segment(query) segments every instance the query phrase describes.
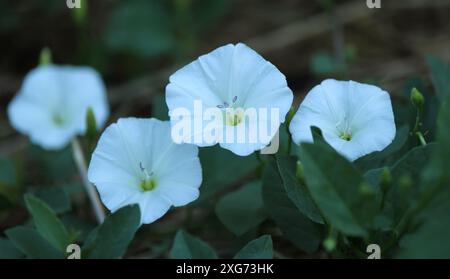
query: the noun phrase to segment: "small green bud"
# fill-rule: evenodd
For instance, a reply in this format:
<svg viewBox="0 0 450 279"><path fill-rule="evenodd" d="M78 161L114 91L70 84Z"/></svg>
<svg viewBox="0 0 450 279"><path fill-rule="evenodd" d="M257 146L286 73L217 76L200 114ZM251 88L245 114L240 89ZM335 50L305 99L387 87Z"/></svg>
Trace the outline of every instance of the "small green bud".
<svg viewBox="0 0 450 279"><path fill-rule="evenodd" d="M80 0L80 4L79 8L77 8L71 9L73 13L73 17L75 24L76 24L81 27L81 26L85 25L87 21L88 9L88 5L87 0Z"/></svg>
<svg viewBox="0 0 450 279"><path fill-rule="evenodd" d="M421 110L423 107L425 101L424 97L420 91L416 88L413 88L411 91L410 98L413 105L417 108Z"/></svg>
<svg viewBox="0 0 450 279"><path fill-rule="evenodd" d="M304 171L303 164L299 161L297 161L296 168L296 175L297 179L301 180L299 181L304 181Z"/></svg>
<svg viewBox="0 0 450 279"><path fill-rule="evenodd" d="M382 171L380 175L380 185L381 189L383 192L387 191L392 181L392 178L391 173L388 167L385 167Z"/></svg>
<svg viewBox="0 0 450 279"><path fill-rule="evenodd" d="M399 182L399 186L402 191L407 191L413 186L413 182L412 178L408 175L404 175L400 177Z"/></svg>
<svg viewBox="0 0 450 279"><path fill-rule="evenodd" d="M88 107L86 114L86 137L91 140L95 138L97 134L97 128L95 116L93 109L90 107Z"/></svg>
<svg viewBox="0 0 450 279"><path fill-rule="evenodd" d="M331 237L328 237L328 238L324 240L323 245L323 246L327 252L331 252L335 249L337 244L335 239Z"/></svg>
<svg viewBox="0 0 450 279"><path fill-rule="evenodd" d="M375 192L372 186L366 183L362 183L359 187L359 193L363 196L368 197L372 197L375 193Z"/></svg>
<svg viewBox="0 0 450 279"><path fill-rule="evenodd" d="M44 66L47 65L52 64L52 57L51 50L47 47L46 47L41 50L41 51L39 59L39 64L40 66Z"/></svg>

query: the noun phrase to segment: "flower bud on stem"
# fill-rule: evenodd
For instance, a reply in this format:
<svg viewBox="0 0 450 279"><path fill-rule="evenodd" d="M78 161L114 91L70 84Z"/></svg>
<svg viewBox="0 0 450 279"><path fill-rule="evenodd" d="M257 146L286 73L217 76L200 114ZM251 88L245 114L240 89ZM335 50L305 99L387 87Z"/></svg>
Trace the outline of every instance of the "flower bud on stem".
<svg viewBox="0 0 450 279"><path fill-rule="evenodd" d="M422 116L424 107L425 100L423 95L417 88L413 88L411 91L410 98L411 102L416 109L416 119L413 131L412 130L412 135L417 137L421 145L423 145L423 146L427 144L424 135L421 131L422 122L421 121Z"/></svg>
<svg viewBox="0 0 450 279"><path fill-rule="evenodd" d="M52 64L52 57L51 50L47 47L46 47L41 50L41 51L39 59L39 66L43 66Z"/></svg>
<svg viewBox="0 0 450 279"><path fill-rule="evenodd" d="M337 244L337 241L336 232L335 232L333 227L331 225L329 228L329 232L328 236L323 242L323 246L328 253L329 253L333 252L336 248Z"/></svg>

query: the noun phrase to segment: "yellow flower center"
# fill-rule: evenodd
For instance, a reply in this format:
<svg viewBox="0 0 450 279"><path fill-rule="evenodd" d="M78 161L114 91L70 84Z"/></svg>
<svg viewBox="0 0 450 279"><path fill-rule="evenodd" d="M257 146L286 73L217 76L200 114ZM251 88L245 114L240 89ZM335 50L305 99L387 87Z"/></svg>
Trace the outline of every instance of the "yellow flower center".
<svg viewBox="0 0 450 279"><path fill-rule="evenodd" d="M243 120L244 116L244 113L242 109L228 109L226 113L226 125L231 126L236 126L240 124Z"/></svg>
<svg viewBox="0 0 450 279"><path fill-rule="evenodd" d="M351 134L347 132L343 132L342 134L341 132L340 138L346 141L350 141L352 139L352 135Z"/></svg>
<svg viewBox="0 0 450 279"><path fill-rule="evenodd" d="M141 181L140 185L140 189L143 191L150 191L156 188L157 184L154 178L149 178L151 179L146 179Z"/></svg>

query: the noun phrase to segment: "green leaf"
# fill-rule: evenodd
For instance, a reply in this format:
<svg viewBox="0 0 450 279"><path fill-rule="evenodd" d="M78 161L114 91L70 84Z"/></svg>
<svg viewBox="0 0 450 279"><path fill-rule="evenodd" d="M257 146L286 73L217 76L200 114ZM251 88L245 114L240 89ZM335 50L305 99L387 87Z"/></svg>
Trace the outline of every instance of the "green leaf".
<svg viewBox="0 0 450 279"><path fill-rule="evenodd" d="M171 257L175 259L216 259L217 255L215 251L207 244L201 240L193 236L182 230L177 232L172 248L171 253Z"/></svg>
<svg viewBox="0 0 450 279"><path fill-rule="evenodd" d="M302 144L300 153L304 169L306 183L311 195L319 208L326 218L335 228L348 235L365 237L367 233L365 226L370 223L375 215L376 203L374 197L368 197L361 190L367 188L367 184L360 173L354 167L351 163L332 149L322 144Z"/></svg>
<svg viewBox="0 0 450 279"><path fill-rule="evenodd" d="M427 57L427 61L431 74L431 78L436 91L437 95L442 102L450 96L450 65L447 63L436 58L436 57L429 55Z"/></svg>
<svg viewBox="0 0 450 279"><path fill-rule="evenodd" d="M390 217L393 222L396 223L400 220L408 209L413 205L418 202L422 196L424 191L419 184L421 171L430 159L436 144L429 144L425 146L420 146L412 149L395 164L391 168L391 172L393 180L391 186L386 194L386 205L384 210L384 214ZM406 190L401 186L405 178L409 178L410 184Z"/></svg>
<svg viewBox="0 0 450 279"><path fill-rule="evenodd" d="M441 206L430 211L423 217L424 221L424 224L418 228L415 232L411 233L403 238L400 244L400 250L396 256L397 258L436 259L450 258L450 224L449 220L450 212L450 204L448 202L441 204ZM447 202L449 197L447 196Z"/></svg>
<svg viewBox="0 0 450 279"><path fill-rule="evenodd" d="M267 215L263 208L262 191L262 187L261 182L255 181L243 186L242 188L225 196L216 204L215 211L219 219L226 227L229 230L238 236L242 235L258 225L266 219Z"/></svg>
<svg viewBox="0 0 450 279"><path fill-rule="evenodd" d="M309 218L313 221L317 223L324 224L323 220L317 207L312 199L310 194L307 188L304 184L300 183L296 176L296 170L297 158L292 156L288 157L288 156L277 155L276 160L277 170L279 174L285 190L288 196L291 200L303 214Z"/></svg>
<svg viewBox="0 0 450 279"><path fill-rule="evenodd" d="M437 123L437 142L429 162L422 173L421 186L422 193L419 201L412 211L416 216L416 222L419 221L419 226L402 239L400 245L401 249L397 255L400 258L450 258L450 224L448 220L450 213L450 205L448 202L450 198L450 189L448 186L450 182L450 165L448 161L450 157L450 147L448 143L450 142L450 95L447 95L440 111Z"/></svg>
<svg viewBox="0 0 450 279"><path fill-rule="evenodd" d="M87 256L93 259L114 259L122 257L125 253L136 232L140 225L141 217L140 210L138 205L130 205L120 209L105 218L104 222L98 227L94 231L88 238L90 238L85 245L89 248L90 252Z"/></svg>
<svg viewBox="0 0 450 279"><path fill-rule="evenodd" d="M263 178L263 200L267 211L283 233L286 238L299 248L309 253L315 252L318 248L323 239L324 235L323 226L313 222L300 211L288 197L277 169L276 161L271 159L265 170Z"/></svg>
<svg viewBox="0 0 450 279"><path fill-rule="evenodd" d="M200 149L200 160L202 164L203 172L203 183L200 189L201 194L197 202L201 202L210 198L220 191L224 190L229 185L236 182L244 176L255 170L258 165L258 162L254 156L240 157L227 150L225 150L217 146L213 147L205 148Z"/></svg>
<svg viewBox="0 0 450 279"><path fill-rule="evenodd" d="M43 237L56 248L64 252L66 248L69 243L69 235L66 229L62 223L58 218L51 208L41 200L29 194L25 195L25 202L28 210L33 217L34 222L37 230L40 234Z"/></svg>
<svg viewBox="0 0 450 279"><path fill-rule="evenodd" d="M60 251L55 248L35 230L31 228L20 226L10 229L5 232L8 237L18 249L22 252L28 257L34 259L60 259L64 258L64 254Z"/></svg>
<svg viewBox="0 0 450 279"><path fill-rule="evenodd" d="M436 147L436 144L432 143L424 146L419 146L412 149L393 165L391 169L392 175L394 178L394 184L398 184L398 179L405 175L409 175L412 179L415 187L416 188L420 187L418 186L420 179L420 171L426 166L430 159Z"/></svg>
<svg viewBox="0 0 450 279"><path fill-rule="evenodd" d="M273 259L273 248L272 239L270 235L264 235L251 241L236 254L234 258L237 259Z"/></svg>
<svg viewBox="0 0 450 279"><path fill-rule="evenodd" d="M0 238L0 259L16 259L23 258L24 256L22 252L15 247L13 243L9 240L8 239Z"/></svg>
<svg viewBox="0 0 450 279"><path fill-rule="evenodd" d="M89 234L95 227L95 225L81 216L77 216L74 214L65 214L61 219L61 220L64 224L68 230L71 236L75 235L77 240L77 241L81 241L84 242Z"/></svg>
<svg viewBox="0 0 450 279"><path fill-rule="evenodd" d="M437 123L437 145L431 159L430 163L426 166L422 176L422 185L428 186L428 189L440 184L448 184L450 181L450 165L448 161L450 157L450 144L449 146L450 138L450 97L448 97L446 102L445 100L440 111Z"/></svg>
<svg viewBox="0 0 450 279"><path fill-rule="evenodd" d="M363 171L367 171L371 169L378 168L385 166L389 166L393 164L398 157L394 156L405 146L410 135L409 127L408 125L404 125L397 129L395 138L391 144L381 151L371 153L356 160L354 163L357 167L359 169Z"/></svg>
<svg viewBox="0 0 450 279"><path fill-rule="evenodd" d="M121 1L117 7L113 12L107 24L105 35L105 40L106 44L112 51L119 52L129 52L144 58L153 57L166 53L175 46L174 29L171 20L170 11L164 1L134 0L136 1Z"/></svg>
<svg viewBox="0 0 450 279"><path fill-rule="evenodd" d="M69 194L61 187L42 187L33 192L33 195L45 202L56 214L64 213L70 211L71 205Z"/></svg>

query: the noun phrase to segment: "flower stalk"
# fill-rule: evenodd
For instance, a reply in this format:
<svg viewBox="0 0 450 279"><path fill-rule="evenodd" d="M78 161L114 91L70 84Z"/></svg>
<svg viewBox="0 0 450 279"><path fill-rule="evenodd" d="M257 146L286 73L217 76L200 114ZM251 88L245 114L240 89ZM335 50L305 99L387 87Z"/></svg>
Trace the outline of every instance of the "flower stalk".
<svg viewBox="0 0 450 279"><path fill-rule="evenodd" d="M417 88L413 88L411 92L411 94L410 98L413 105L416 109L416 118L414 127L412 133L412 135L417 137L419 141L422 146L425 146L427 143L424 137L424 135L421 131L422 122L421 120L423 113L423 108L425 100L422 94Z"/></svg>
<svg viewBox="0 0 450 279"><path fill-rule="evenodd" d="M87 170L85 157L82 150L80 143L75 137L72 142L73 157L81 177L83 185L85 189L89 199L92 207L94 211L95 216L99 224L103 223L105 218L105 214L104 209L101 203L97 193L93 185L89 181L87 177Z"/></svg>

